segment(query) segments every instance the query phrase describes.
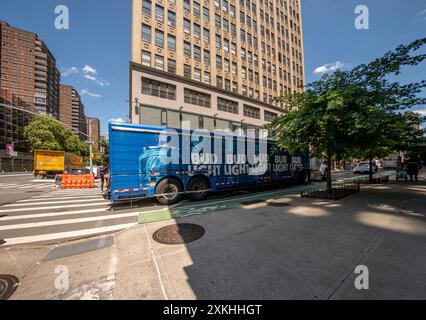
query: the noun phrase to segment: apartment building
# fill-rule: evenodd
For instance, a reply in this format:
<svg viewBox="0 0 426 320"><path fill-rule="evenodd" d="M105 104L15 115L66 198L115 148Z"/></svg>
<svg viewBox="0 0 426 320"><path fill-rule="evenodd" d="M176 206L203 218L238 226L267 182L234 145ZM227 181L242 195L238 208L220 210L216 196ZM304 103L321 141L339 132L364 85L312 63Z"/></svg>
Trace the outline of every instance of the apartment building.
<svg viewBox="0 0 426 320"><path fill-rule="evenodd" d="M30 110L52 115L57 119L59 116L59 92L60 74L56 66L56 62L54 57L42 39L35 33L12 27L7 23L0 20L0 88L11 92L23 101L27 103Z"/></svg>
<svg viewBox="0 0 426 320"><path fill-rule="evenodd" d="M65 85L61 84L60 89L59 120L69 127L71 127L75 134L76 134L83 140L87 141L87 128L85 112L83 103L79 94L72 86Z"/></svg>
<svg viewBox="0 0 426 320"><path fill-rule="evenodd" d="M132 123L138 123L176 127L180 127L182 121L189 121L191 128L218 129L258 128L272 121L283 109L283 105L274 100L278 96L304 90L304 59L301 10L300 0L133 0L133 13L132 40L130 72L130 118Z"/></svg>
<svg viewBox="0 0 426 320"><path fill-rule="evenodd" d="M86 121L87 131L86 129L89 139L94 143L93 145L99 152L100 148L100 121L98 118L90 117L86 117Z"/></svg>

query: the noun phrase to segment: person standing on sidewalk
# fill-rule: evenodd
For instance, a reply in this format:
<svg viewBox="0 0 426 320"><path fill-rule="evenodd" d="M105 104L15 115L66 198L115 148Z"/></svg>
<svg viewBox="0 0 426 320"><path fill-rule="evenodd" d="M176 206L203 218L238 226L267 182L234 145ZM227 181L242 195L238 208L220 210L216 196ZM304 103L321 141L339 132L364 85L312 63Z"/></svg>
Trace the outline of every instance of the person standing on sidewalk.
<svg viewBox="0 0 426 320"><path fill-rule="evenodd" d="M415 179L415 181L418 181L419 165L420 164L416 161L408 158L406 166L407 168L407 173L409 177L410 175L410 181L413 181L413 176Z"/></svg>
<svg viewBox="0 0 426 320"><path fill-rule="evenodd" d="M103 192L105 181L105 175L107 168L107 166L102 166L100 170L101 186L101 191Z"/></svg>

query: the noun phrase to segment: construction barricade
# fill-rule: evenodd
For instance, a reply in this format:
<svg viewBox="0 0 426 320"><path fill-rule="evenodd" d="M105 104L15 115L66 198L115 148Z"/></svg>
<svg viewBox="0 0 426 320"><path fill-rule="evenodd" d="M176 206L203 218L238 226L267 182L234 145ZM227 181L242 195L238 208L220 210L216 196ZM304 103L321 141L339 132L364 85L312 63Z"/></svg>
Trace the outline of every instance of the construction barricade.
<svg viewBox="0 0 426 320"><path fill-rule="evenodd" d="M65 174L63 175L62 176L61 185L61 189L83 189L94 188L94 179L93 175L89 174L83 175L77 175Z"/></svg>

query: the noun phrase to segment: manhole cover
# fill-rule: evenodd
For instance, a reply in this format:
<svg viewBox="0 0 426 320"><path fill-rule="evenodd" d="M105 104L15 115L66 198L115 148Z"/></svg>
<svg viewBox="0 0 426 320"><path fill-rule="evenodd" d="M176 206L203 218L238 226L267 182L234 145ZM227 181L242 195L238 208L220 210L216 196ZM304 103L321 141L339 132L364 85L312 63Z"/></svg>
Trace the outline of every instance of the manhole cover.
<svg viewBox="0 0 426 320"><path fill-rule="evenodd" d="M16 290L19 285L19 279L14 276L10 275L0 275L0 300L6 300L10 298Z"/></svg>
<svg viewBox="0 0 426 320"><path fill-rule="evenodd" d="M187 243L195 241L201 238L204 234L205 230L202 226L194 224L177 224L164 227L156 231L153 235L153 239L157 242L163 244L174 245Z"/></svg>

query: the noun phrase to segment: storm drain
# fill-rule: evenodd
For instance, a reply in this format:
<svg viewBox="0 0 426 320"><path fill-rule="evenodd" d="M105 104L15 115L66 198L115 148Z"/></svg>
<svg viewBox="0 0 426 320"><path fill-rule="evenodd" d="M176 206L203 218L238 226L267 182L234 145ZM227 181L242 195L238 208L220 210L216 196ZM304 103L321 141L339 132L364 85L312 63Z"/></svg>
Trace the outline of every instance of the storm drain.
<svg viewBox="0 0 426 320"><path fill-rule="evenodd" d="M175 245L189 243L197 240L201 238L204 234L205 230L202 226L194 224L177 224L173 225L167 226L156 231L153 235L153 239L157 242L162 244L171 245Z"/></svg>
<svg viewBox="0 0 426 320"><path fill-rule="evenodd" d="M0 275L0 300L8 300L14 293L18 287L19 285L19 279L14 276L10 275Z"/></svg>

